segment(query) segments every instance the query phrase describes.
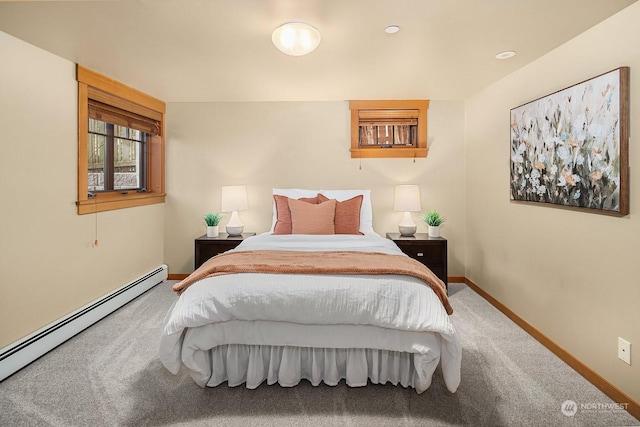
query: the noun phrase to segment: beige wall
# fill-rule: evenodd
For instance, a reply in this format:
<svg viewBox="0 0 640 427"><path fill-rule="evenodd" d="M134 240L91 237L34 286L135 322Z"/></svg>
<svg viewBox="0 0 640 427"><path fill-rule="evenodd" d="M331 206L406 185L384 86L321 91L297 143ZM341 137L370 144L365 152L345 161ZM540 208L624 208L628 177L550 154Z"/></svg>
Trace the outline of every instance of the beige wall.
<svg viewBox="0 0 640 427"><path fill-rule="evenodd" d="M77 94L74 64L0 32L0 161L0 347L7 345L154 269L163 263L163 239L164 208L162 204L98 214L99 246L94 248L96 217L92 215L77 216L75 204L77 188Z"/></svg>
<svg viewBox="0 0 640 427"><path fill-rule="evenodd" d="M490 87L468 100L466 112L467 207L466 276L634 399L640 402L640 349L634 348L631 367L617 359L617 339L620 335L637 347L640 343L640 263L637 258L640 251L639 181L640 149L638 145L640 100L640 28L640 2L627 9ZM631 136L629 153L631 176L631 214L623 218L509 202L509 112L511 108L623 65L631 66Z"/></svg>
<svg viewBox="0 0 640 427"><path fill-rule="evenodd" d="M420 185L423 212L438 208L448 220L441 232L449 243L449 275L464 276L464 103L460 101L432 101L429 110L429 157L423 159L367 159L359 160L350 158L350 117L347 101L332 102L206 103L172 103L167 106L168 125L167 154L167 184L165 260L171 274L188 273L193 270L194 239L206 232L202 216L209 211L219 212L221 185L247 184L250 210L239 213L247 231L264 232L271 226L272 210L272 187L331 189L362 188L371 189L375 232L383 235L387 232L396 232L402 215L393 211L394 184L413 183ZM416 213L419 232L427 228ZM229 217L222 221L222 230Z"/></svg>

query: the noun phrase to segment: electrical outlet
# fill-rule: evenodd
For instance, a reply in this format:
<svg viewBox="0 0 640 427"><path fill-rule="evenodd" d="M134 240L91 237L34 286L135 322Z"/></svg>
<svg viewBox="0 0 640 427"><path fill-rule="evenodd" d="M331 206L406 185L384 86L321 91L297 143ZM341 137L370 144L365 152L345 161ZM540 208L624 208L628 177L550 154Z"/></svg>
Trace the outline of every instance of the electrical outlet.
<svg viewBox="0 0 640 427"><path fill-rule="evenodd" d="M631 343L627 341L620 337L618 339L618 358L622 360L626 363L630 365L631 365Z"/></svg>

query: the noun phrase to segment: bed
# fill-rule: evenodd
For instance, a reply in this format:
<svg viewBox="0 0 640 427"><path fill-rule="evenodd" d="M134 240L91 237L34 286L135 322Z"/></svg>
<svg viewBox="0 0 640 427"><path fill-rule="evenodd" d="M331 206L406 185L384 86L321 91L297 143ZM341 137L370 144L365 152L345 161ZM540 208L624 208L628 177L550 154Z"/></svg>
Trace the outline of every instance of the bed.
<svg viewBox="0 0 640 427"><path fill-rule="evenodd" d="M226 382L231 386L257 387L264 382L290 387L304 379L314 384L337 385L342 379L351 387L389 383L413 388L420 394L430 387L435 369L440 365L447 390L455 392L460 382L461 348L450 315L452 311L443 283L425 267L402 253L393 242L378 235L372 230L370 196L367 190L330 191L274 189L274 220L270 231L244 240L237 248L212 258L173 288L179 296L170 308L164 320L160 346L160 361L171 373L177 374L184 366L199 387L214 387ZM320 217L319 209L334 212L334 232L306 233L312 229L325 227L325 220L300 228L303 219ZM277 200L289 202L289 218ZM301 203L315 206L311 216ZM298 207L302 207L306 214L300 217Z"/></svg>

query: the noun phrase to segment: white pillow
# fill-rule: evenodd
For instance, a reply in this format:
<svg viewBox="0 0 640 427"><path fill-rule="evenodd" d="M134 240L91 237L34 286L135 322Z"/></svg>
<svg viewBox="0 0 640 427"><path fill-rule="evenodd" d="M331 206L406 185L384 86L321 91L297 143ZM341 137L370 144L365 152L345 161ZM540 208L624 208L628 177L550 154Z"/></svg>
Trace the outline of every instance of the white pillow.
<svg viewBox="0 0 640 427"><path fill-rule="evenodd" d="M314 197L320 193L331 199L335 199L338 201L344 201L359 195L363 195L363 200L360 212L360 226L359 231L363 233L374 233L372 218L372 207L370 194L370 190L324 190L302 189L293 189L273 188L272 194L276 195L280 195L296 199L304 197ZM277 218L276 206L274 201L273 206L273 216L271 232L273 232Z"/></svg>
<svg viewBox="0 0 640 427"><path fill-rule="evenodd" d="M291 198L298 199L303 197L306 198L311 197L315 197L321 190L305 189L293 189L273 188L272 194L285 196Z"/></svg>

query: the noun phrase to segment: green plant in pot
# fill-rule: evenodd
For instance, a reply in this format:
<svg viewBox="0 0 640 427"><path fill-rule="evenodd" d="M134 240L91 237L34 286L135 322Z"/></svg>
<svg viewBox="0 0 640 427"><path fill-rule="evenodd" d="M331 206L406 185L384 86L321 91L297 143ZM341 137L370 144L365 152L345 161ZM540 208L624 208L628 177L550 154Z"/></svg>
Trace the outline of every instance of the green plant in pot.
<svg viewBox="0 0 640 427"><path fill-rule="evenodd" d="M440 237L440 226L445 222L445 218L436 210L433 210L422 216L423 221L428 225L429 231L429 237Z"/></svg>
<svg viewBox="0 0 640 427"><path fill-rule="evenodd" d="M207 213L204 217L205 222L207 226L207 237L217 237L219 234L219 224L221 220L225 215L221 213Z"/></svg>

